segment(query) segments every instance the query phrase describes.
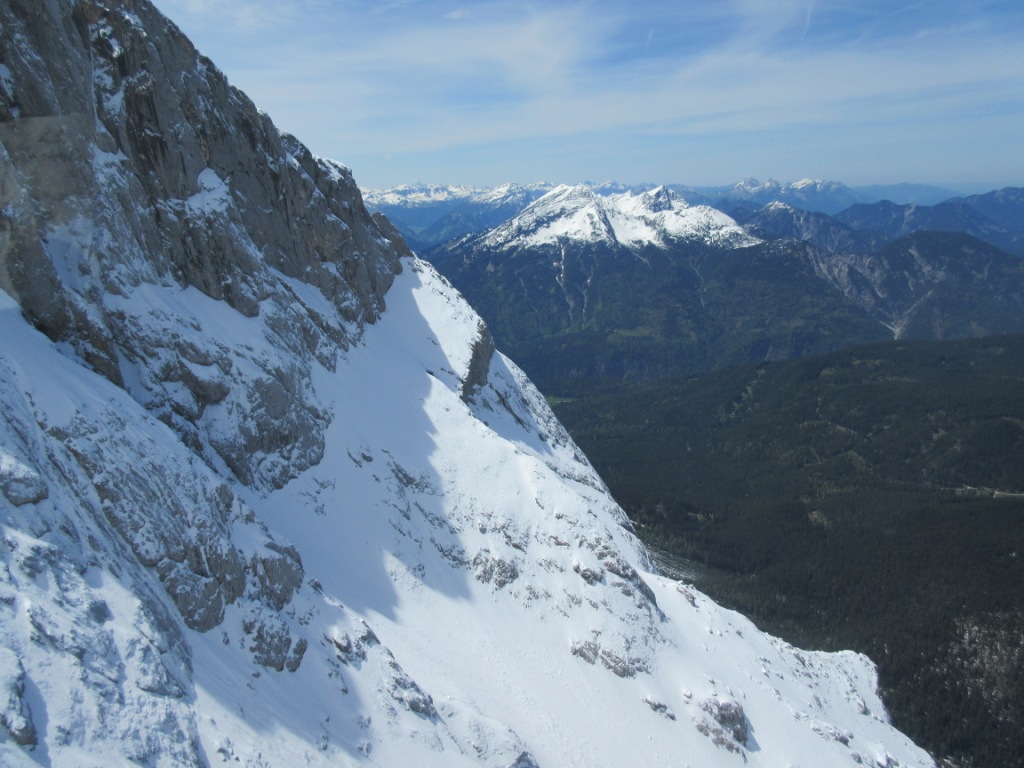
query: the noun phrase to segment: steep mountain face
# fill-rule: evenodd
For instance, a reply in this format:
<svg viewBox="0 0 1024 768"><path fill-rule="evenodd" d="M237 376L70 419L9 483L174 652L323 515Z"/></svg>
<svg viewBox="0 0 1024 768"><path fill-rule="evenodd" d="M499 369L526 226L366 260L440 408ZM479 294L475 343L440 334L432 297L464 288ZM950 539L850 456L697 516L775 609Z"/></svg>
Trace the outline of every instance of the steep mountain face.
<svg viewBox="0 0 1024 768"><path fill-rule="evenodd" d="M386 221L369 216L347 169L318 158L277 130L146 1L0 0L0 286L0 563L0 763L13 766L379 765L466 766L733 765L933 765L931 759L887 723L873 666L863 655L797 652L683 585L654 574L624 515L527 378L495 349L487 327L447 282L408 252Z"/></svg>
<svg viewBox="0 0 1024 768"><path fill-rule="evenodd" d="M843 224L827 214L808 211L778 202L773 202L756 210L740 206L733 209L727 209L727 213L747 228L749 232L763 239L795 239L811 243L818 248L833 253L845 254L854 253L859 254L872 253L891 240L872 232L859 231Z"/></svg>
<svg viewBox="0 0 1024 768"><path fill-rule="evenodd" d="M883 203L871 208L877 212L888 211L886 231L898 234L910 229L913 234L900 236L893 241L871 229L854 229L825 214L802 211L780 203L772 203L757 211L739 208L735 214L751 233L768 239L793 238L815 245L812 257L820 276L892 329L895 338L937 339L970 337L1024 330L1022 299L1024 295L1024 262L988 243L966 234L915 229L924 222L915 212L921 208ZM951 230L955 226L953 218L943 214L955 209L977 222L982 215L952 202L929 209L933 223L942 218ZM845 215L861 222L854 214L867 207L849 208ZM895 211L901 210L907 215L898 217ZM1012 201L1003 204L1012 209Z"/></svg>
<svg viewBox="0 0 1024 768"><path fill-rule="evenodd" d="M895 338L939 339L977 337L1002 333L1018 333L1024 330L1024 261L989 244L963 234L922 231L903 238L870 254L820 254L815 263L820 275L853 301L866 308L890 327Z"/></svg>

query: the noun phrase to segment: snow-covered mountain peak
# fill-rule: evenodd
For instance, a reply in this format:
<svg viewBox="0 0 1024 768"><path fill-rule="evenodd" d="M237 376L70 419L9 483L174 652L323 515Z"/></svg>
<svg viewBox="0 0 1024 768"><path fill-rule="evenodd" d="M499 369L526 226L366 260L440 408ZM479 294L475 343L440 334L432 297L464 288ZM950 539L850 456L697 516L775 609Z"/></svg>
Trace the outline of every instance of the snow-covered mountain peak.
<svg viewBox="0 0 1024 768"><path fill-rule="evenodd" d="M681 239L737 247L758 243L725 214L705 206L690 207L682 197L663 186L639 193L631 191L603 196L598 194L588 185L561 185L536 201L514 218L481 237L481 241L487 248L500 249L541 246L562 243L588 243L635 249L651 246L664 248Z"/></svg>
<svg viewBox="0 0 1024 768"><path fill-rule="evenodd" d="M790 186L795 189L813 189L820 190L829 186L833 183L817 179L812 179L808 178L792 182Z"/></svg>
<svg viewBox="0 0 1024 768"><path fill-rule="evenodd" d="M769 179L763 182L754 177L746 177L735 184L732 190L736 193L753 194L762 194L780 189L782 185L773 179Z"/></svg>
<svg viewBox="0 0 1024 768"><path fill-rule="evenodd" d="M614 242L614 234L604 208L603 199L587 185L559 185L535 201L515 217L483 236L487 242L496 245L522 240L535 244L556 242L561 238L575 239L591 242Z"/></svg>
<svg viewBox="0 0 1024 768"><path fill-rule="evenodd" d="M629 191L612 197L617 198L617 207L624 211L632 210L640 214L653 214L659 212L689 207L683 197L663 186L659 186L652 189L638 193L634 193Z"/></svg>
<svg viewBox="0 0 1024 768"><path fill-rule="evenodd" d="M368 204L413 206L446 201L467 199L481 193L482 189L469 185L453 185L423 184L417 183L401 185L383 190L364 190L364 198Z"/></svg>

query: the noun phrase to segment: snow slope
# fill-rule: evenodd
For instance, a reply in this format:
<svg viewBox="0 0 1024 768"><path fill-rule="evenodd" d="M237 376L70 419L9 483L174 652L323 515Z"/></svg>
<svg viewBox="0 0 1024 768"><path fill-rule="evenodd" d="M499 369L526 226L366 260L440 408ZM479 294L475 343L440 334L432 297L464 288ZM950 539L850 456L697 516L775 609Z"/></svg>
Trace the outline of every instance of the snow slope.
<svg viewBox="0 0 1024 768"><path fill-rule="evenodd" d="M274 492L238 487L226 534L250 558L272 543L299 553L304 578L281 612L247 594L227 606L222 622L205 632L184 627L154 579L89 507L88 488L103 489L71 444L108 434L117 413L123 428L101 446L107 467L136 467L215 486L219 480L166 428L110 383L57 353L47 339L28 328L8 299L3 306L5 401L5 451L44 482L48 497L18 507L4 500L5 590L3 644L20 661L23 711L36 725L37 745L25 751L6 739L0 749L9 764L110 765L123 753L158 764L189 764L190 753L163 743L186 734L195 759L262 764L386 765L701 765L930 765L928 758L886 724L871 663L859 655L802 653L770 638L693 590L649 573L647 560L602 484L518 369L498 354L492 358L486 383L467 398L463 386L479 331L479 319L428 266L411 260L388 293L389 310L332 371L319 367L313 381L318 406L332 413L323 460ZM261 323L176 287L147 290L148 305L178 306L183 320L229 320L238 345L267 347ZM294 671L288 654L280 671L261 663L249 624L260 618L306 646ZM82 540L76 548L64 531L71 525Z"/></svg>

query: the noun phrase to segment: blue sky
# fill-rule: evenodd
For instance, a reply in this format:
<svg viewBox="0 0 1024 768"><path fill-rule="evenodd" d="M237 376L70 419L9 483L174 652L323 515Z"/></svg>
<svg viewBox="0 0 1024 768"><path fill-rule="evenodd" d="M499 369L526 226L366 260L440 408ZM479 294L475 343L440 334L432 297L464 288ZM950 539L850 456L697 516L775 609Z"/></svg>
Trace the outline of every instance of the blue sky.
<svg viewBox="0 0 1024 768"><path fill-rule="evenodd" d="M727 184L748 176L786 181L817 177L853 184L920 182L980 189L1024 185L1024 2L997 0L550 0L546 2L426 0L155 0L158 7L284 130L296 134L315 153L349 164L362 187L381 187L416 181L489 185L513 181Z"/></svg>

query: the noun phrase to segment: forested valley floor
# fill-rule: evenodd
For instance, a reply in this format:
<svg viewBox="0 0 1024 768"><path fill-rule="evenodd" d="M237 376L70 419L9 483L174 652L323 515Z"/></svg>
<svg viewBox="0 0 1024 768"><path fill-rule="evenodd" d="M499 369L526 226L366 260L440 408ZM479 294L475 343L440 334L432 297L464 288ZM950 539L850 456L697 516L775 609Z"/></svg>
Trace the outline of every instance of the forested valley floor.
<svg viewBox="0 0 1024 768"><path fill-rule="evenodd" d="M1024 336L1002 336L966 341L884 343L780 363L745 365L690 378L596 388L574 399L555 403L557 412L651 546L698 565L692 577L709 594L795 644L832 650L852 647L878 662L884 696L896 724L940 758L958 766L1024 766L1024 459Z"/></svg>

